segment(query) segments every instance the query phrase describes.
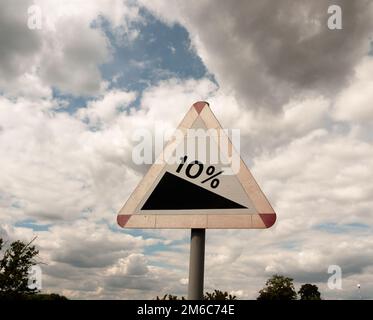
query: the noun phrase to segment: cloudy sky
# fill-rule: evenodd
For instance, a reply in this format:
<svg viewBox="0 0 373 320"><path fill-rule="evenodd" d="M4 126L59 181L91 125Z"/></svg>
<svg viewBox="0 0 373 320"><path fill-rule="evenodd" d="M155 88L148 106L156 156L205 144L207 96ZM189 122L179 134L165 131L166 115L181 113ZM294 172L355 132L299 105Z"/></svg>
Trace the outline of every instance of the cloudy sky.
<svg viewBox="0 0 373 320"><path fill-rule="evenodd" d="M43 273L43 291L60 293L70 298L119 299L150 298L167 293L185 295L187 290L189 239L189 230L123 230L116 225L116 214L148 168L132 163L131 152L134 142L130 135L137 128L174 128L193 102L206 99L224 127L241 129L241 154L277 212L279 219L273 228L266 230L207 230L205 290L218 289L230 291L241 298L255 298L269 276L280 273L294 278L297 290L301 283L312 282L319 286L324 298L359 298L356 285L360 282L362 297L373 298L373 37L373 1L280 0L244 1L202 0L197 1L53 0L0 0L0 236L9 240L31 240L36 234ZM341 5L343 15L343 30L331 30L327 28L328 8L332 4ZM329 264L341 266L343 274L343 290L331 290L327 286ZM28 10L31 5L37 5L42 14L42 29L29 29Z"/></svg>

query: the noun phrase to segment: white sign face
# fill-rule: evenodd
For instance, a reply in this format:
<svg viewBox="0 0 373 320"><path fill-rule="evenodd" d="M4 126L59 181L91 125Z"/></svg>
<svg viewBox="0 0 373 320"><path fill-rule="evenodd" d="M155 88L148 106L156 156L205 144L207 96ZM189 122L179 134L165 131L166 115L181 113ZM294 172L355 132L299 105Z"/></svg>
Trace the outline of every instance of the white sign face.
<svg viewBox="0 0 373 320"><path fill-rule="evenodd" d="M118 214L118 224L125 228L214 228L218 229L229 228L249 229L258 228L267 228L273 225L276 219L275 213L246 166L235 151L228 137L213 114L206 102L197 102L191 108L180 125L174 139L166 146L164 151L150 169Z"/></svg>

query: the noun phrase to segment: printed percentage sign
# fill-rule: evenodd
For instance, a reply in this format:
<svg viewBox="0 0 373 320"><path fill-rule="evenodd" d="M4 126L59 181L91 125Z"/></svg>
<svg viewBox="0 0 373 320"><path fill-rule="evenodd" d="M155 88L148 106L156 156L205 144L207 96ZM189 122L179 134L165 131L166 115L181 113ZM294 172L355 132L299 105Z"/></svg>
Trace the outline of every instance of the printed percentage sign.
<svg viewBox="0 0 373 320"><path fill-rule="evenodd" d="M215 174L214 175L215 171L215 167L213 166L209 166L206 171L206 173L209 177L201 182L202 184L206 182L211 180L210 185L211 187L215 189L216 188L219 186L220 180L216 178L218 176L224 172L222 171L219 172Z"/></svg>
<svg viewBox="0 0 373 320"><path fill-rule="evenodd" d="M185 170L185 174L188 178L195 179L199 177L202 173L204 169L204 165L201 162L197 161L193 161L188 164ZM220 181L216 177L223 173L223 171L221 171L217 173L215 173L215 168L214 166L210 166L206 169L206 173L209 177L201 182L202 184L206 182L211 180L210 186L215 189L219 186ZM183 156L185 157L181 158L181 162L176 170L177 173L180 173L184 166L187 160L187 156Z"/></svg>

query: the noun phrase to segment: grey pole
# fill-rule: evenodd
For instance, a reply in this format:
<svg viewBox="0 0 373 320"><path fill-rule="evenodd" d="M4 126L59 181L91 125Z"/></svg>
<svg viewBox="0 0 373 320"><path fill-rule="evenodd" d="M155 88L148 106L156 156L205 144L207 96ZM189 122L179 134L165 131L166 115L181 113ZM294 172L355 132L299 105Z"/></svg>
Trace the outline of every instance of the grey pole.
<svg viewBox="0 0 373 320"><path fill-rule="evenodd" d="M191 229L191 234L190 257L189 272L188 295L188 300L203 300L204 272L205 245L205 229Z"/></svg>

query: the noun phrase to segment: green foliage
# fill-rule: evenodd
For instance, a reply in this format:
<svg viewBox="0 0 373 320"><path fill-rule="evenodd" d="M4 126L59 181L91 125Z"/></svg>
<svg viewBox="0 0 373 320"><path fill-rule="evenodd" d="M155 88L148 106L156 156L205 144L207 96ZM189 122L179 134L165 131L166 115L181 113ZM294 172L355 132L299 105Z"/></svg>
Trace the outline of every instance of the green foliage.
<svg viewBox="0 0 373 320"><path fill-rule="evenodd" d="M158 295L156 298L156 300L185 300L185 298L183 296L179 299L179 297L175 295L167 294L165 294L161 299Z"/></svg>
<svg viewBox="0 0 373 320"><path fill-rule="evenodd" d="M223 292L219 290L213 290L215 291L211 293L207 292L203 299L204 300L236 300L236 296L233 296L227 292Z"/></svg>
<svg viewBox="0 0 373 320"><path fill-rule="evenodd" d="M259 291L259 295L256 300L297 300L297 294L295 290L292 278L287 277L280 275L274 275L269 279L267 280L266 285L263 289ZM321 295L316 285L308 284L303 284L298 292L301 300L321 300ZM203 300L236 300L238 297L232 295L225 291L215 290L212 292L208 292L204 295ZM179 298L177 295L166 294L162 297L156 297L156 300L186 300L183 296Z"/></svg>
<svg viewBox="0 0 373 320"><path fill-rule="evenodd" d="M293 279L279 275L273 275L266 283L266 287L259 291L259 295L256 300L294 300L297 298L297 294L294 288Z"/></svg>
<svg viewBox="0 0 373 320"><path fill-rule="evenodd" d="M303 284L298 292L298 293L300 296L300 300L321 300L321 295L316 285L308 284Z"/></svg>
<svg viewBox="0 0 373 320"><path fill-rule="evenodd" d="M61 301L68 300L66 297L58 294L53 293L51 294L39 294L27 295L25 296L25 300L42 300L42 301L46 300L51 301L51 300L56 301Z"/></svg>
<svg viewBox="0 0 373 320"><path fill-rule="evenodd" d="M39 252L34 246L31 246L32 240L30 243L26 244L20 241L16 241L11 243L9 247L5 251L3 255L0 259L0 295L5 296L31 294L36 293L38 289L30 289L28 285L29 268L37 264L35 258ZM0 239L0 252L3 248L3 239Z"/></svg>
<svg viewBox="0 0 373 320"><path fill-rule="evenodd" d="M214 290L214 291L210 293L208 292L204 295L203 300L236 300L236 296L233 296L227 292L225 292L218 290ZM162 297L157 296L156 299L157 300L185 300L185 298L183 295L180 299L178 296L169 294L166 294Z"/></svg>
<svg viewBox="0 0 373 320"><path fill-rule="evenodd" d="M61 301L68 300L67 298L61 295L52 293L53 294L14 294L9 295L1 294L0 292L0 301L14 301L25 300L30 301L28 300L37 301Z"/></svg>

